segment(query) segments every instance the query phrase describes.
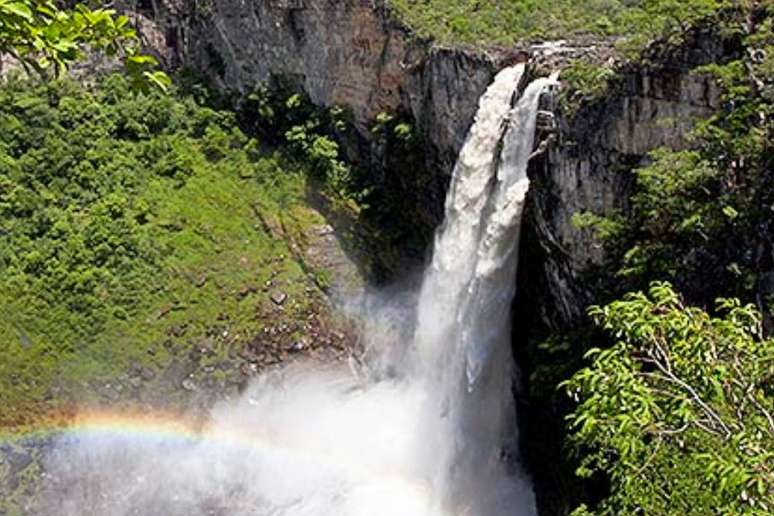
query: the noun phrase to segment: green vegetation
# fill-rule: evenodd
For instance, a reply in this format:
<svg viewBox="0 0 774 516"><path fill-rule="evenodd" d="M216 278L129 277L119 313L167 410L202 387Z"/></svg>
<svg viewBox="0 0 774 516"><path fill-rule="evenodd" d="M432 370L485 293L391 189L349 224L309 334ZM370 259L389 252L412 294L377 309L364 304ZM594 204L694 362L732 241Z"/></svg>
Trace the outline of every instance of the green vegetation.
<svg viewBox="0 0 774 516"><path fill-rule="evenodd" d="M731 10L716 30L735 34L742 45L739 59L697 68L694 72L714 75L722 89L719 113L695 126L686 150L659 149L650 155L650 164L634 171L633 193L625 210L604 216L588 212L575 214L574 226L591 232L606 252L606 262L589 271L585 281L594 286L597 303L609 303L603 308L591 307L589 325L546 340L539 349L541 381L532 384L544 394L563 376L574 375L563 384L578 404L561 409L570 413L568 442L573 445L578 475L591 480L578 514L770 514L774 509L773 472L774 410L774 342L766 337L774 312L774 294L771 284L773 243L771 221L774 202L774 85L771 73L774 54L771 7ZM573 73L579 91L598 92L598 73L586 67ZM592 345L596 346L583 360L580 355Z"/></svg>
<svg viewBox="0 0 774 516"><path fill-rule="evenodd" d="M294 322L306 322L320 295L300 258L311 228L324 220L305 202L309 170L275 152L264 151L237 127L234 114L200 107L191 99L158 94L132 96L128 79L112 75L94 92L65 81L40 84L11 78L0 90L0 428L29 424L66 408L75 394L114 397L116 389L132 390L130 375L156 378L172 364L196 352L200 367L218 368L266 327L285 323L292 334ZM280 289L287 299L279 310L271 300L272 289ZM159 385L155 388L179 392L180 385Z"/></svg>
<svg viewBox="0 0 774 516"><path fill-rule="evenodd" d="M604 64L592 63L582 59L575 59L562 69L560 77L563 83L563 87L560 93L560 103L565 114L571 117L584 101L600 97L609 90L616 77L615 71L611 67Z"/></svg>
<svg viewBox="0 0 774 516"><path fill-rule="evenodd" d="M771 514L774 509L774 340L764 339L760 316L753 305L742 306L737 300L718 300L719 317L712 317L700 309L687 307L668 283L653 283L647 295L636 292L603 308L595 307L589 311L594 321L616 339L613 347L594 349L587 353L593 364L565 383L566 389L580 404L568 418L575 432L573 442L583 457L579 472L586 477L599 470L607 474L612 484L611 495L598 507L597 514ZM575 514L589 514L585 508Z"/></svg>
<svg viewBox="0 0 774 516"><path fill-rule="evenodd" d="M324 188L327 202L341 215L346 214L350 220L349 240L357 243L355 253L361 255L363 249L368 248L369 275L377 279L384 279L395 273L406 256L422 257L429 243L436 220L423 220L417 208L428 201L421 195L431 193L426 183L432 180L431 174L386 174L374 168L379 167L390 170L424 170L426 166L422 139L405 114L380 113L371 128L374 143L385 163L375 163L371 160L355 165L343 161L340 145L357 146L359 137L354 131L350 113L341 107L326 109L315 106L307 97L295 93L292 84L284 77L274 77L271 81L258 87L238 104L240 123L250 131L260 135L262 140L286 148L288 156L303 163ZM415 184L407 184L409 178L414 178Z"/></svg>
<svg viewBox="0 0 774 516"><path fill-rule="evenodd" d="M169 79L163 72L153 69L157 62L153 57L139 54L139 41L126 16L117 16L113 9L91 9L81 3L70 9L62 9L57 2L50 0L1 0L0 5L0 53L15 58L26 71L33 71L42 76L57 76L75 62L83 57L85 48L103 52L109 55L124 58L127 70L135 88L145 90L152 86L163 89L169 86Z"/></svg>
<svg viewBox="0 0 774 516"><path fill-rule="evenodd" d="M511 44L521 40L558 39L585 35L604 36L623 36L629 39L629 44L641 44L667 30L676 28L714 12L726 2L719 0L603 0L512 0L490 1L466 0L393 0L388 4L411 26L422 36L433 37L443 42L486 43Z"/></svg>
<svg viewBox="0 0 774 516"><path fill-rule="evenodd" d="M600 243L606 247L609 259L603 269L610 272L617 287L610 286L610 290L618 293L645 288L655 278L670 281L693 301L708 305L717 297L726 294L753 301L761 277L770 267L763 256L749 249L771 249L768 227L774 202L774 147L774 89L769 72L774 54L771 15L746 37L747 55L745 59L699 68L696 73L713 73L723 88L722 112L698 124L692 136L692 149L683 151L657 150L651 154L652 164L635 172L635 189L629 211L603 217L590 213L579 213L574 220L578 226L593 228ZM768 302L759 302L760 308L766 310Z"/></svg>
<svg viewBox="0 0 774 516"><path fill-rule="evenodd" d="M205 90L192 88L193 95L132 94L144 84L167 85L151 59L138 55L134 32L110 10L58 10L50 3L0 0L0 51L16 55L26 67L49 80L77 59L87 46L126 58L130 77L110 76L91 90L67 81L37 82L10 77L0 86L0 432L13 431L70 410L73 402L180 402L199 381L227 385L241 374L234 356L277 353L258 340L282 326L290 343L318 316L319 293L337 278L304 262L304 249L323 220L309 205L308 196L342 211L371 244L372 258L394 267L402 259L395 250L424 249L428 241L415 210L425 199L427 175L365 173L342 160L340 147L354 142L345 110L319 110L279 79L241 100L236 113L204 107L193 98L210 98ZM774 342L766 337L762 321L774 321L774 150L772 146L774 43L771 6L718 0L617 0L553 1L396 0L389 4L422 35L448 42L511 44L524 39L620 36L621 48L637 48L658 35L676 34L691 21L715 14L718 31L735 33L743 43L738 60L694 70L715 75L723 89L719 114L696 125L688 149L653 151L648 165L634 172L632 197L625 210L615 214L576 213L575 227L592 233L606 252L606 262L587 274L597 296L587 325L546 338L533 357L532 398L556 410L550 423L568 415L567 443L575 454L577 473L593 485L578 495L577 514L770 514L774 509ZM375 167L401 171L425 166L421 139L405 116L383 113L371 128L374 146L389 150ZM566 108L604 94L615 77L610 69L576 61L564 70Z"/></svg>
<svg viewBox="0 0 774 516"><path fill-rule="evenodd" d="M287 147L291 155L308 166L314 177L322 183L333 200L346 202L349 208L356 210L367 193L352 167L341 159L339 145L332 135L343 135L348 129L346 112L341 108L322 109L316 106L305 96L295 92L284 78L276 77L267 84L258 85L239 105L240 118L244 125L270 142Z"/></svg>

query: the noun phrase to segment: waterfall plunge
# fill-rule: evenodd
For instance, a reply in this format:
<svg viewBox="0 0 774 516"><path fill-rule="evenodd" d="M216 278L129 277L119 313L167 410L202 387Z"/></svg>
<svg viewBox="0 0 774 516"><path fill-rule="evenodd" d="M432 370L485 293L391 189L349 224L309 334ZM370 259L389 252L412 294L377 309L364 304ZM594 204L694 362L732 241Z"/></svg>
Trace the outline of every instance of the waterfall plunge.
<svg viewBox="0 0 774 516"><path fill-rule="evenodd" d="M549 79L532 82L511 109L514 94L525 68L521 65L501 71L480 102L476 119L460 155L447 198L445 221L436 238L432 262L427 269L417 303L415 335L407 342L391 342L390 377L378 369L388 361L374 360L372 379L360 380L347 371L297 364L259 378L238 401L215 406L208 425L199 435L145 420L102 417L57 437L46 458L44 515L109 515L414 516L525 516L536 513L531 487L515 466L503 460L504 450L515 438L515 413L511 392L513 372L510 350L510 307L514 292L520 219L528 184L526 166L533 144L538 98ZM374 342L386 340L384 325L372 324L381 334L372 336ZM390 318L380 313L368 315L375 321Z"/></svg>

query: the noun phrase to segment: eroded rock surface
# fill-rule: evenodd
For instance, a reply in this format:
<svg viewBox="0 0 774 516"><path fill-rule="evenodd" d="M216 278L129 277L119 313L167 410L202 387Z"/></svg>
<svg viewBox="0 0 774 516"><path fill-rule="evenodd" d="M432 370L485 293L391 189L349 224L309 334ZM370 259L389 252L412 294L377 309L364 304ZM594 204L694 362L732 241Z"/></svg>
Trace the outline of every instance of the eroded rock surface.
<svg viewBox="0 0 774 516"><path fill-rule="evenodd" d="M537 248L528 251L539 263L526 264L522 276L536 316L554 330L576 324L594 298L594 286L583 277L584 272L603 261L604 252L590 229L579 229L572 223L573 215L586 211L601 215L627 210L633 182L633 169L648 164L650 152L662 146L676 150L688 147L690 131L697 121L709 117L720 109L720 89L710 74L693 71L700 65L730 59L734 54L733 43L716 37L709 31L699 30L686 36L686 45L677 49L655 46L643 61L619 70L620 77L606 95L581 105L577 111L569 112L556 95L544 97L545 109L553 112L556 129L547 151L531 163L532 186L527 224L530 229L527 244Z"/></svg>
<svg viewBox="0 0 774 516"><path fill-rule="evenodd" d="M417 209L416 225L424 227L439 224L449 176L481 96L497 69L513 61L530 60L541 73L560 67L570 59L586 57L600 63L615 60L611 41L546 42L517 49L477 50L439 47L418 38L393 18L381 2L370 0L214 0L202 5L180 0L163 0L146 11L155 20L142 26L147 41L168 64L190 66L214 80L224 90L246 93L254 85L278 75L289 79L319 105L348 107L360 140L356 145L344 145L351 160L367 164L379 182ZM718 110L718 88L707 75L690 73L691 68L731 56L735 50L710 30L689 33L680 49L656 45L641 62L619 71L622 77L615 90L572 113L548 96L544 110L554 113L555 138L531 164L532 186L528 216L527 254L540 257L541 263L524 267L523 283L542 322L551 328L570 325L582 317L593 290L580 279L584 270L602 259L602 251L588 233L573 227L572 215L583 210L603 214L626 208L632 181L631 170L647 162L648 152L662 145L680 149L693 122ZM424 168L400 168L380 154L391 151L375 143L370 129L379 113L400 113L412 119L423 140Z"/></svg>

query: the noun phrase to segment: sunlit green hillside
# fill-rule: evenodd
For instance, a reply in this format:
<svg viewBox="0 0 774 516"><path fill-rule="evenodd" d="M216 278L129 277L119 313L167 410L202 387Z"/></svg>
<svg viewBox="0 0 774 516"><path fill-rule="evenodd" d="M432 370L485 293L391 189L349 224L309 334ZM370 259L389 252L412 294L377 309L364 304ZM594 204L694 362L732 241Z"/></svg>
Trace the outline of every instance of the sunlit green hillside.
<svg viewBox="0 0 774 516"><path fill-rule="evenodd" d="M36 86L15 80L0 88L0 428L28 424L79 401L108 401L135 397L152 404L147 391L168 391L167 400L190 395L199 381L220 384L238 382L241 373L231 361L250 342L251 351L270 361L272 348L263 356L257 337L263 329L281 327L281 338L291 343L319 302L319 274L308 269L299 256L312 226L325 222L305 201L307 174L276 154L263 151L237 128L233 114L197 106L192 100L163 95L141 96L128 91L126 79L113 76L94 94L68 82Z"/></svg>
<svg viewBox="0 0 774 516"><path fill-rule="evenodd" d="M718 8L722 2L718 0L463 0L394 0L390 3L401 17L421 35L434 37L444 42L487 43L509 44L519 40L548 38L559 39L588 34L599 36L626 36L641 39L656 34L669 26L678 25L687 20L704 15Z"/></svg>

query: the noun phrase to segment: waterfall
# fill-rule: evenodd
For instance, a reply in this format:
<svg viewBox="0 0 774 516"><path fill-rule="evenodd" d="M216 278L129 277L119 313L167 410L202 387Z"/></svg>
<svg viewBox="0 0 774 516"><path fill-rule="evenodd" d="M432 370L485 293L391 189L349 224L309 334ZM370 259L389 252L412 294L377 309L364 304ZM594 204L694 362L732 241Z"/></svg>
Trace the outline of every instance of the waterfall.
<svg viewBox="0 0 774 516"><path fill-rule="evenodd" d="M398 317L394 334L375 322L390 319L385 313L367 312L372 323L372 342L392 340L390 347L406 349L386 374L374 360L375 374L364 379L351 374L348 369L300 363L258 378L238 400L216 405L206 428L199 432L151 419L104 414L86 415L77 427L56 439L46 458L47 483L42 514L59 515L97 514L120 516L132 514L304 516L528 516L536 513L531 485L513 460L505 460L507 448L514 449L516 414L511 392L515 371L510 351L510 308L516 287L515 276L521 216L528 187L526 168L533 146L539 95L552 79L537 79L513 102L524 74L523 64L502 70L480 100L477 116L461 151L447 196L445 219L436 236L432 260L425 272L413 317ZM398 337L415 318L413 338Z"/></svg>
<svg viewBox="0 0 774 516"><path fill-rule="evenodd" d="M529 183L526 172L529 156L533 148L539 95L554 78L539 79L529 84L512 109L511 103L524 71L524 64L502 70L481 99L475 121L459 155L446 201L445 220L436 237L432 261L425 274L419 300L415 344L422 363L420 371L430 375L433 394L429 404L437 404L443 416L437 430L446 439L431 453L443 458L439 465L435 489L445 491L445 498L469 501L505 476L501 456L503 444L516 439L515 414L511 392L514 372L510 348L510 310L516 287L517 255L522 212ZM520 485L512 486L522 500L530 495Z"/></svg>

